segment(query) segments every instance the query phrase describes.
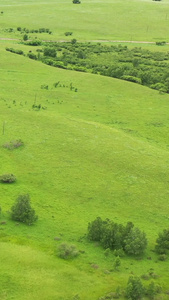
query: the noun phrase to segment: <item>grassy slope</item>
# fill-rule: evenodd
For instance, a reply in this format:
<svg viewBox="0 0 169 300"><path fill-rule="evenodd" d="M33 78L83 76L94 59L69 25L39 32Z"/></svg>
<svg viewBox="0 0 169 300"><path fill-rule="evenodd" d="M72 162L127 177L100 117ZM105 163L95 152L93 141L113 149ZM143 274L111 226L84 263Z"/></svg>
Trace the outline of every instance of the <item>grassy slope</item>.
<svg viewBox="0 0 169 300"><path fill-rule="evenodd" d="M169 22L169 17L167 13L169 4L168 0L164 0L160 2L145 0L125 0L125 6L123 0L116 1L112 0L106 1L88 0L83 0L80 5L73 5L71 0L59 1L61 0L51 0L46 2L38 0L36 2L32 1L21 1L7 0L1 5L1 9L5 13L0 16L1 32L1 36L7 35L1 29L11 27L16 29L17 26L28 27L26 28L35 29L41 27L50 28L53 32L52 36L47 35L43 35L43 38L48 39L64 39L64 32L71 31L74 33L73 37L79 40L102 39L125 40L152 41L163 40L168 41L168 37L167 33Z"/></svg>
<svg viewBox="0 0 169 300"><path fill-rule="evenodd" d="M1 225L1 244L0 299L71 299L77 294L84 300L95 300L107 291L115 290L118 285L124 287L131 272L140 275L147 273L152 267L159 276L158 280L164 289L168 289L168 262L156 264L157 257L151 252L158 232L168 226L168 166L169 158L168 147L169 143L168 132L169 123L168 116L169 96L160 94L147 88L130 83L94 75L58 70L5 51L5 45L17 48L12 42L1 42L0 55L0 101L1 127L5 123L5 134L1 136L1 144L20 137L25 143L25 147L12 152L1 148L0 153L1 173L12 172L19 178L14 185L1 185L0 194L2 210L1 220L7 220L7 225ZM1 28L24 26L30 28L49 27L53 32L52 39L62 39L65 31L73 31L76 39L131 39L145 40L166 39L166 27L168 23L166 12L168 1L160 3L144 1L129 1L107 2L85 1L79 6L69 2L49 1L47 5L38 1L21 3L7 0L0 6L4 13L0 18ZM126 258L122 259L121 272L106 273L112 268L114 256L105 259L101 248L88 243L85 239L79 240L86 232L87 223L99 215L104 218L108 217L118 222L126 223L129 219L146 232L149 240L149 246L144 261L137 261ZM40 216L36 225L29 227L23 225L17 226L9 220L8 211L19 193L30 193L33 206ZM61 243L54 240L57 235L61 240L77 244L78 248L86 252L74 261L66 262L55 257L56 244ZM48 108L39 112L31 110L35 99L37 103ZM53 83L59 81L67 87L54 89ZM72 92L68 87L71 82L78 88L78 93ZM5 33L1 30L0 36L17 37L13 34ZM43 84L49 84L49 90L43 90L39 87ZM126 27L126 10L130 17ZM92 268L90 264L97 264L99 269ZM49 35L38 35L47 39ZM135 15L138 19L135 27ZM149 255L153 260L146 260ZM113 34L109 31L113 27Z"/></svg>
<svg viewBox="0 0 169 300"><path fill-rule="evenodd" d="M44 299L65 299L78 293L82 299L96 299L106 291L113 289L119 284L124 287L131 270L140 275L147 272L152 266L160 277L159 281L167 288L167 262L164 267L155 263L156 257L149 251L153 248L157 232L168 226L168 217L166 212L168 207L168 163L169 159L168 146L168 95L160 95L156 92L146 88L129 83L95 75L78 73L55 69L17 55L5 52L2 48L1 53L1 80L0 84L1 94L0 102L1 108L1 122L5 122L5 134L1 136L1 143L20 137L25 143L25 147L12 152L1 148L1 173L12 172L18 177L17 183L12 185L1 185L0 197L3 210L2 220L7 220L7 224L2 231L1 238L2 243L1 252L3 258L5 246L8 254L17 258L4 264L1 270L1 279L6 278L4 274L11 277L11 281L5 282L1 289L3 299L27 299L28 295L37 293L37 300L42 289ZM104 271L112 267L113 257L104 260L103 250L89 245L84 239L83 243L78 242L79 238L85 234L88 222L99 215L104 218L108 217L117 221L124 223L130 220L146 232L150 241L147 256L153 256L153 261L133 262L133 266L127 258L123 260L121 272L117 274L105 275ZM19 193L30 193L33 205L39 215L39 220L35 226L27 227L23 225L17 226L12 222L8 221L8 211ZM63 241L74 242L78 248L87 252L73 262L67 263L61 261L53 256L56 245L55 236L61 236ZM67 88L60 87L55 90L52 85L58 80L67 87L72 82L74 86L78 88L78 93L72 92ZM13 271L20 258L15 253L25 253L25 260L21 261L21 269ZM31 110L36 97L36 103L48 108L39 112ZM26 287L23 294L23 282L20 273L24 272L27 263L26 277L27 281ZM93 270L89 264L94 263L99 264L99 269ZM49 90L40 89L41 84L49 84ZM64 275L64 282L53 275L56 268L61 280ZM39 286L34 285L33 273L35 278L39 278ZM49 278L43 291L45 277ZM29 259L33 256L35 260L31 263ZM63 285L67 285L67 289L63 291ZM88 288L86 293L84 288L87 284ZM4 244L7 240L11 243ZM46 253L42 254L43 248Z"/></svg>

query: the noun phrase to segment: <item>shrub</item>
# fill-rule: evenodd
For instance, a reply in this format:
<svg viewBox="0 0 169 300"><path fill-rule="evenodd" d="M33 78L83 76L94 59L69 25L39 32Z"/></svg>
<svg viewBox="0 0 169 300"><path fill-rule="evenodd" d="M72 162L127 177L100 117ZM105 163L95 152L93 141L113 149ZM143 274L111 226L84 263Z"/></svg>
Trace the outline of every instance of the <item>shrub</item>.
<svg viewBox="0 0 169 300"><path fill-rule="evenodd" d="M108 249L105 249L104 253L105 257L108 257L110 254L110 250L111 252L110 248L106 248Z"/></svg>
<svg viewBox="0 0 169 300"><path fill-rule="evenodd" d="M73 258L78 256L79 255L79 251L77 250L75 245L70 245L66 243L63 243L59 245L58 250L58 255L60 258L67 259Z"/></svg>
<svg viewBox="0 0 169 300"><path fill-rule="evenodd" d="M27 56L31 59L37 60L37 56L36 55L32 53L28 53Z"/></svg>
<svg viewBox="0 0 169 300"><path fill-rule="evenodd" d="M28 35L26 34L24 34L23 39L25 41L29 40L28 39Z"/></svg>
<svg viewBox="0 0 169 300"><path fill-rule="evenodd" d="M29 195L27 194L23 194L25 195L19 195L17 199L16 200L15 204L11 207L11 216L12 220L13 220L25 223L25 224L30 225L35 222L38 218L39 217L35 214L35 210L31 208L30 199Z"/></svg>
<svg viewBox="0 0 169 300"><path fill-rule="evenodd" d="M20 139L16 140L14 140L4 144L3 147L9 149L10 150L14 150L12 149L18 148L24 145L23 141Z"/></svg>
<svg viewBox="0 0 169 300"><path fill-rule="evenodd" d="M125 255L125 253L123 249L116 249L114 250L114 254L117 258L117 256L122 257L126 256Z"/></svg>
<svg viewBox="0 0 169 300"><path fill-rule="evenodd" d="M33 41L29 41L23 44L27 45L36 46L42 45L40 44L43 43L39 40L31 40Z"/></svg>
<svg viewBox="0 0 169 300"><path fill-rule="evenodd" d="M21 50L10 48L6 47L6 51L8 51L16 54L23 55L24 55L24 52Z"/></svg>
<svg viewBox="0 0 169 300"><path fill-rule="evenodd" d="M3 183L12 183L16 181L16 179L15 175L11 174L4 174L0 176L0 181Z"/></svg>
<svg viewBox="0 0 169 300"><path fill-rule="evenodd" d="M127 81L129 81L140 84L142 83L140 78L139 78L132 76L128 75L124 75L120 78Z"/></svg>
<svg viewBox="0 0 169 300"><path fill-rule="evenodd" d="M73 32L65 32L64 34L65 36L69 36L73 34Z"/></svg>
<svg viewBox="0 0 169 300"><path fill-rule="evenodd" d="M159 255L158 259L161 261L166 261L167 259L167 255L166 254L163 254Z"/></svg>
<svg viewBox="0 0 169 300"><path fill-rule="evenodd" d="M76 39L72 39L71 42L71 44L76 44L77 42L77 40Z"/></svg>

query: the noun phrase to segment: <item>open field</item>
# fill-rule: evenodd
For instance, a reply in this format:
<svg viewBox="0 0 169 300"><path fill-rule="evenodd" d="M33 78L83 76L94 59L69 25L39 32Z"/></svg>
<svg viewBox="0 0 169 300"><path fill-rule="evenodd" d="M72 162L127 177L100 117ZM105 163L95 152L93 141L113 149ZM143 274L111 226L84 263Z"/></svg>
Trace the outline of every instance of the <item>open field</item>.
<svg viewBox="0 0 169 300"><path fill-rule="evenodd" d="M2 211L0 221L7 224L0 224L0 252L1 258L0 283L0 299L5 300L47 299L52 300L97 300L108 292L115 291L118 286L122 290L126 287L129 276L133 274L140 276L153 271L157 278L153 280L161 285L163 292L158 299L168 299L169 281L168 275L169 261L161 262L153 251L158 233L168 227L169 153L169 95L129 82L97 75L53 68L36 61L5 51L6 46L30 51L34 48L9 40L0 42L0 130L1 134L0 155L1 174L14 173L18 180L12 184L1 184L0 195ZM53 35L39 34L37 38L65 39L64 31L73 31L73 37L80 40L103 39L111 39L126 40L131 38L140 41L168 40L167 34L168 18L167 11L169 0L159 3L148 1L119 1L85 1L80 5L74 5L69 1L20 1L4 0L0 8L4 13L0 17L0 37L13 38L20 37L19 32L5 32L4 28L15 28L19 26L31 28L50 28ZM105 257L104 250L98 244L89 242L86 237L88 223L98 217L109 218L121 224L131 221L148 235L148 247L141 260L126 256L121 259L120 271L113 271L114 254ZM28 226L11 221L9 211L18 195L30 193L32 205L39 217L35 225ZM57 246L63 242L74 244L81 252L77 258L70 260L63 260L57 256ZM3 143L22 138L25 146L12 150L2 148ZM161 51L168 49L168 45L161 47L146 45L157 51L156 47ZM40 110L32 109L34 104L42 106ZM77 92L70 89L70 84L77 88ZM60 85L56 89L53 84L59 81ZM152 279L143 283L148 286ZM133 25L137 15L137 26ZM41 88L47 84L48 89ZM126 13L129 20L126 24Z"/></svg>

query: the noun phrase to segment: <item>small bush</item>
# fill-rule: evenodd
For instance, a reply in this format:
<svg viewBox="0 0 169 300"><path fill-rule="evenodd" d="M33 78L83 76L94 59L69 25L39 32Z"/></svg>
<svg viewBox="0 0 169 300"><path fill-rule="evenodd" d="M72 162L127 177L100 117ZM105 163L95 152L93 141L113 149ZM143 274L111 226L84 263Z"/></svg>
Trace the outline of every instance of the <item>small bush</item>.
<svg viewBox="0 0 169 300"><path fill-rule="evenodd" d="M31 59L37 60L37 56L36 55L32 53L28 53L27 56Z"/></svg>
<svg viewBox="0 0 169 300"><path fill-rule="evenodd" d="M72 32L65 32L64 35L66 36L70 36L74 33Z"/></svg>
<svg viewBox="0 0 169 300"><path fill-rule="evenodd" d="M12 183L16 181L16 179L15 175L11 174L4 174L0 176L0 181L3 183Z"/></svg>
<svg viewBox="0 0 169 300"><path fill-rule="evenodd" d="M163 254L159 255L158 259L161 261L166 261L167 259L167 255L166 254Z"/></svg>
<svg viewBox="0 0 169 300"><path fill-rule="evenodd" d="M117 256L122 257L126 256L125 255L125 253L123 249L116 249L114 250L114 254L117 258Z"/></svg>
<svg viewBox="0 0 169 300"><path fill-rule="evenodd" d="M110 248L106 248L108 249L105 249L104 253L105 257L108 257L109 256L111 252Z"/></svg>
<svg viewBox="0 0 169 300"><path fill-rule="evenodd" d="M58 255L60 258L67 259L73 258L78 256L79 255L79 251L77 250L75 245L70 245L66 243L63 243L59 245L58 250Z"/></svg>

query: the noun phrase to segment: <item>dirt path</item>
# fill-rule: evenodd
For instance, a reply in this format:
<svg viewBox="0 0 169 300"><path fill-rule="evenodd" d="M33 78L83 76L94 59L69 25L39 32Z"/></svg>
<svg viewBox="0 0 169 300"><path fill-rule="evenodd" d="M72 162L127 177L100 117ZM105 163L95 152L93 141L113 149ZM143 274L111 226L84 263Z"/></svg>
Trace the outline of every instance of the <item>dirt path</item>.
<svg viewBox="0 0 169 300"><path fill-rule="evenodd" d="M135 41L119 40L85 40L87 41L82 41L85 42L102 43L125 43L142 44L156 44L156 42L144 41ZM20 39L10 38L1 38L0 36L0 40L13 41L20 41ZM69 42L66 40L43 40L43 42ZM168 45L169 43L165 43Z"/></svg>

